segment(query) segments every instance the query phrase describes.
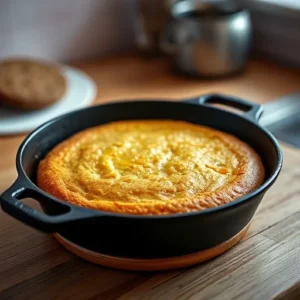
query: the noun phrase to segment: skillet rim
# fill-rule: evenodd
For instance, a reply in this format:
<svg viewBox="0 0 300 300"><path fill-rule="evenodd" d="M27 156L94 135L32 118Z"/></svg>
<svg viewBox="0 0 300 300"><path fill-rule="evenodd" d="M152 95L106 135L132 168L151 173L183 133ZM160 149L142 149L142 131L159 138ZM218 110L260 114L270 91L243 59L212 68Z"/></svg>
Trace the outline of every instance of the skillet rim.
<svg viewBox="0 0 300 300"><path fill-rule="evenodd" d="M21 144L18 149L16 157L16 166L18 175L17 179L23 182L25 180L30 183L37 193L44 193L51 201L66 205L74 209L78 212L82 211L89 212L93 218L102 217L111 217L127 219L145 219L149 220L160 219L184 218L199 215L204 215L212 213L220 213L235 206L241 205L245 202L267 191L273 184L277 178L282 168L283 160L283 155L278 142L272 133L271 133L258 124L258 118L257 120L222 109L209 105L205 105L198 103L193 103L188 100L181 100L153 99L144 99L134 100L126 99L123 101L118 101L95 105L81 109L75 110L57 117L48 121L41 125L28 135ZM38 187L27 175L23 167L22 160L24 149L30 144L32 139L38 134L51 125L78 113L86 113L90 110L105 106L114 106L120 104L133 104L146 103L150 104L164 103L168 105L172 104L179 105L188 105L204 107L219 112L217 113L233 115L255 126L265 134L266 138L270 140L276 151L277 157L277 163L276 168L273 169L268 179L260 186L252 192L231 202L215 207L198 211L196 211L163 215L135 215L131 214L107 212L78 206L66 201L56 198Z"/></svg>

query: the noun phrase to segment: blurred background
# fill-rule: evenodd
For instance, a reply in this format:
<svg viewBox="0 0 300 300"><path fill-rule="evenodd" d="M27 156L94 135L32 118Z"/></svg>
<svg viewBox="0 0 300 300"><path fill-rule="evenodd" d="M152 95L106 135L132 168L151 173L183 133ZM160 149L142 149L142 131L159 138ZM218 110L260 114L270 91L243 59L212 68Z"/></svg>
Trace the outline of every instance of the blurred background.
<svg viewBox="0 0 300 300"><path fill-rule="evenodd" d="M143 4L149 8L148 14L155 19L158 27L167 6L180 1L172 0L62 0L0 0L0 35L1 41L0 58L18 55L28 55L60 61L67 61L88 59L135 48L137 22L139 21L138 6ZM300 37L298 33L300 26L300 1L296 0L236 0L235 2L250 9L253 26L253 50L266 54L286 63L295 64L300 64ZM208 1L194 0L197 2L210 2Z"/></svg>
<svg viewBox="0 0 300 300"><path fill-rule="evenodd" d="M132 30L133 20L134 1L128 0L53 0L49 1L45 0L2 0L0 3L0 36L1 40L0 57L4 58L8 56L27 55L61 61L66 61L96 57L110 53L130 48L134 43L134 39Z"/></svg>

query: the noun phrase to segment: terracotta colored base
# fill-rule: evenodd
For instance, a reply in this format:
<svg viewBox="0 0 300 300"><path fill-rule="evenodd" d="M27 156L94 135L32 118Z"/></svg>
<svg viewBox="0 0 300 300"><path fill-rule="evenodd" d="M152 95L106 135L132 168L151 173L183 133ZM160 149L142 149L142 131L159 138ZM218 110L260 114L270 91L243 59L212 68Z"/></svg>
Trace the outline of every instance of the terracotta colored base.
<svg viewBox="0 0 300 300"><path fill-rule="evenodd" d="M139 271L154 271L176 269L191 266L206 261L223 253L239 242L246 232L250 224L250 223L233 237L230 239L214 247L198 252L186 255L169 258L149 259L140 259L116 257L94 252L81 247L75 244L56 233L53 235L67 250L88 261L107 267L124 270Z"/></svg>

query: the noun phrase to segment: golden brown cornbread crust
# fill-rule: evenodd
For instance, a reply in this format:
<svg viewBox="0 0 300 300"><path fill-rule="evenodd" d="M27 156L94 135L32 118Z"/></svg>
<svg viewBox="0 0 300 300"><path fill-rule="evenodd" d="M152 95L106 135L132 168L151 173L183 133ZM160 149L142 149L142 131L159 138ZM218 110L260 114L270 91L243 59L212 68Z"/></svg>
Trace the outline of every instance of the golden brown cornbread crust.
<svg viewBox="0 0 300 300"><path fill-rule="evenodd" d="M58 198L80 206L106 211L142 215L160 215L196 211L218 206L230 202L247 194L254 190L262 184L264 179L264 168L258 155L250 146L231 135L209 128L181 121L161 120L141 120L116 122L88 129L76 134L55 147L39 164L37 180L38 186L42 189Z"/></svg>

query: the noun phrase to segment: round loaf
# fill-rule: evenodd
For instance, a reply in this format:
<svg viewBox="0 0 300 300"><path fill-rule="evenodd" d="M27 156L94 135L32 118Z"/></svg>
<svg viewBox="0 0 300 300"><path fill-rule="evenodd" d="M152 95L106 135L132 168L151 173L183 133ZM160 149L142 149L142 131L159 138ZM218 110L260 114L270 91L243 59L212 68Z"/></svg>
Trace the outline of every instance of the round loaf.
<svg viewBox="0 0 300 300"><path fill-rule="evenodd" d="M26 59L14 59L10 60L5 60L0 63L0 101L21 109L30 110L40 109L59 101L64 95L67 88L67 83L65 78L57 66L45 62Z"/></svg>
<svg viewBox="0 0 300 300"><path fill-rule="evenodd" d="M207 209L231 202L255 190L264 182L264 168L259 156L250 146L233 136L214 129L181 121L159 120L141 120L116 122L88 129L74 135L55 147L40 163L38 168L37 181L39 187L58 198L83 207L113 212L142 215L160 215L189 212Z"/></svg>

